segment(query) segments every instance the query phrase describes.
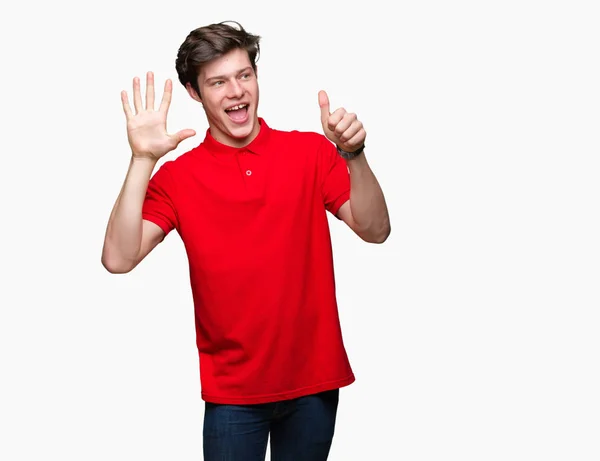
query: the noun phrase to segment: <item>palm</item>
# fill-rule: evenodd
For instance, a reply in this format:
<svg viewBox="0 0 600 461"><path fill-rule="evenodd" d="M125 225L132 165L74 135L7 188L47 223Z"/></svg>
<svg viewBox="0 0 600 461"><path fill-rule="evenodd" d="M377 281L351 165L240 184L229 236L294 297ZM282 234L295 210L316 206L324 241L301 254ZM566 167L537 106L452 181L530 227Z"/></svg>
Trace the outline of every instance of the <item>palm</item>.
<svg viewBox="0 0 600 461"><path fill-rule="evenodd" d="M172 135L168 134L166 128L166 120L172 94L172 84L170 80L166 81L162 100L158 110L154 111L154 78L152 72L147 72L146 103L144 108L142 101L139 78L134 78L133 90L135 113L131 110L126 91L121 92L122 102L127 121L127 135L134 157L144 157L156 160L177 147L180 142L196 133L190 129L180 131Z"/></svg>
<svg viewBox="0 0 600 461"><path fill-rule="evenodd" d="M174 139L169 136L166 130L166 119L161 112L149 111L142 111L127 121L127 133L129 142L131 147L134 152L145 153L158 159L163 155L176 147Z"/></svg>

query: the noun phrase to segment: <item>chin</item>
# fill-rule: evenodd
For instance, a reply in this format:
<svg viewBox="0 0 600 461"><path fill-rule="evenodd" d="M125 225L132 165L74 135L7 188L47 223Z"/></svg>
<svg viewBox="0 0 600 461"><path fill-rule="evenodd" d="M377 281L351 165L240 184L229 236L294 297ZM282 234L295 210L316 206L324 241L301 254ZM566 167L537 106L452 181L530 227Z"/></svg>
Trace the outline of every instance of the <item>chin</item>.
<svg viewBox="0 0 600 461"><path fill-rule="evenodd" d="M258 123L258 120L254 119L249 119L246 123L242 125L238 125L230 121L229 120L228 127L229 135L236 139L242 140L250 136Z"/></svg>
<svg viewBox="0 0 600 461"><path fill-rule="evenodd" d="M229 129L225 132L225 133L228 137L237 142L240 142L249 137L252 131L251 129L244 127L245 128Z"/></svg>

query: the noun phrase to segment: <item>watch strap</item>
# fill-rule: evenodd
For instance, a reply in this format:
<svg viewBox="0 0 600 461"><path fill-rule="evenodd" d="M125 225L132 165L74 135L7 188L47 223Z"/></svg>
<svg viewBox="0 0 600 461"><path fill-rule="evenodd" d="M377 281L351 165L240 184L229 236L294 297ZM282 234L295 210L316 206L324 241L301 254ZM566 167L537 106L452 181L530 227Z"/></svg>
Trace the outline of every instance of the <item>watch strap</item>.
<svg viewBox="0 0 600 461"><path fill-rule="evenodd" d="M336 144L336 148L338 152L341 157L347 160L352 159L361 154L365 148L365 144L363 142L363 145L354 151L350 152L343 150L338 146Z"/></svg>

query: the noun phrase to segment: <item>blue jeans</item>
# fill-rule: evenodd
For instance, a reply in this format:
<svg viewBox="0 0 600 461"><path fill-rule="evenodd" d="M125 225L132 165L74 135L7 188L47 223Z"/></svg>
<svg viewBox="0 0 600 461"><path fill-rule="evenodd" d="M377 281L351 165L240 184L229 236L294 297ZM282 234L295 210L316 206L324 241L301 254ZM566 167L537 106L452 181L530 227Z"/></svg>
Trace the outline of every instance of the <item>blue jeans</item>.
<svg viewBox="0 0 600 461"><path fill-rule="evenodd" d="M339 397L339 389L333 390L289 400L262 404L239 405L219 404L205 402L205 409L203 433L203 443L204 461L265 461L267 446L270 434L271 461L325 461L328 456L333 438Z"/></svg>

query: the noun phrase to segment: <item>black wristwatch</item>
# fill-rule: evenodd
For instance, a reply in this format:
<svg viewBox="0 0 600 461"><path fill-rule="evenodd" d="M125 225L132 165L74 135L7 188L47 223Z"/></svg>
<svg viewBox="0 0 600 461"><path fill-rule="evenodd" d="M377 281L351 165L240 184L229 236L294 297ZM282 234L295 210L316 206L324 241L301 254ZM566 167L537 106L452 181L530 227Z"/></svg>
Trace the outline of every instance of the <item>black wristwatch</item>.
<svg viewBox="0 0 600 461"><path fill-rule="evenodd" d="M337 150L341 157L347 160L353 159L362 153L365 147L365 146L364 142L361 147L356 150L352 152L348 152L343 150L336 145Z"/></svg>

